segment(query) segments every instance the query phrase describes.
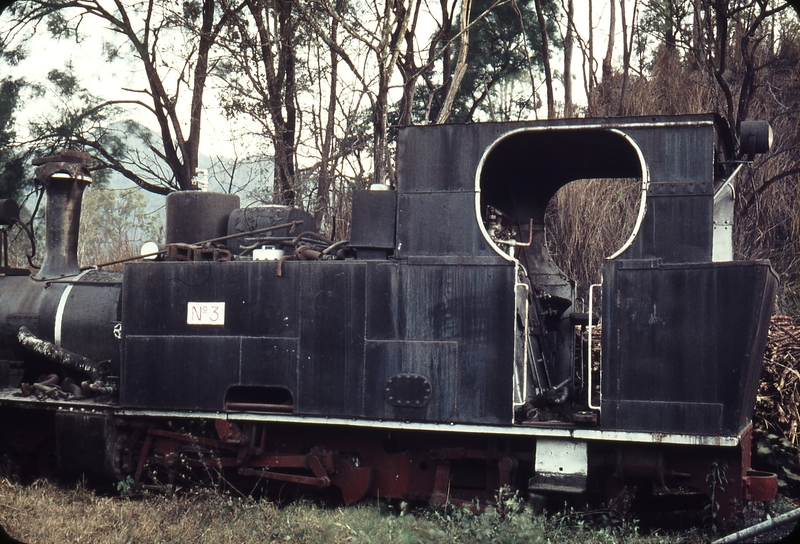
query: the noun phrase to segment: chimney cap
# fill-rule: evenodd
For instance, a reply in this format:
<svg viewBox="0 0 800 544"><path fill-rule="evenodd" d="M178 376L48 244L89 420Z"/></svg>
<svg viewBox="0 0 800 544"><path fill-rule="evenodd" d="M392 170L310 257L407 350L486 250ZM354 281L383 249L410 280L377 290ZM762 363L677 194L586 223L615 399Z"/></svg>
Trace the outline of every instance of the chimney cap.
<svg viewBox="0 0 800 544"><path fill-rule="evenodd" d="M50 182L52 177L56 174L66 174L58 177L73 180L79 180L87 183L91 183L91 176L88 168L91 164L91 156L87 153L74 150L62 149L58 155L44 157L33 159L32 164L37 166L35 173L35 179L39 182L46 185Z"/></svg>
<svg viewBox="0 0 800 544"><path fill-rule="evenodd" d="M37 166L48 163L58 162L80 164L87 167L91 165L91 156L87 153L75 150L67 149L62 149L58 155L36 158L32 160L32 164Z"/></svg>

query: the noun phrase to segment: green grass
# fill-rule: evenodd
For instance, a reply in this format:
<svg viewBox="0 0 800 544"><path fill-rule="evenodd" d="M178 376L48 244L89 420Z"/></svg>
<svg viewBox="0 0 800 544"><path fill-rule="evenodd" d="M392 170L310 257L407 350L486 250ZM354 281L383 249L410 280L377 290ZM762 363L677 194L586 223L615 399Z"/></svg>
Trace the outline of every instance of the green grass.
<svg viewBox="0 0 800 544"><path fill-rule="evenodd" d="M156 495L132 499L115 496L101 496L82 484L64 489L43 481L25 485L0 478L0 523L11 536L27 543L95 542L118 543L272 542L325 543L493 543L551 543L568 542L609 543L613 542L664 543L708 540L699 529L670 534L661 530L644 536L635 522L624 523L605 516L591 518L572 510L551 515L535 514L528 504L514 497L501 500L498 506L478 515L450 506L439 510L423 509L409 510L401 505L390 506L375 502L349 507L326 507L304 502L293 502L283 507L268 500L253 500L221 492L199 491L172 497Z"/></svg>

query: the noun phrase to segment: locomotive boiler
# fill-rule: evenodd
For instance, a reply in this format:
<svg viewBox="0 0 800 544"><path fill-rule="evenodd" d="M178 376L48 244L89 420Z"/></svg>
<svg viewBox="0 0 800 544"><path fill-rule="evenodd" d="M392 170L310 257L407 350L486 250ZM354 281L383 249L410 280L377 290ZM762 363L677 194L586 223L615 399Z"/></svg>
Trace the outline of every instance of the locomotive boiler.
<svg viewBox="0 0 800 544"><path fill-rule="evenodd" d="M747 500L770 500L776 493L776 475L750 469L751 423L777 278L767 261L733 261L732 236L734 185L740 167L770 147L767 123L743 123L737 139L717 115L695 115L404 127L398 131L396 188L378 184L352 195L352 231L348 242L335 242L314 231L311 215L283 206L239 208L238 196L194 191L174 193L167 198L167 247L114 273L78 266L76 248L82 191L90 181L88 156L73 152L38 160L37 178L47 189L46 259L37 273L5 267L0 282L0 428L7 452L29 458L52 453L59 469L149 485L156 481L172 483L207 469L268 485L327 490L349 504L368 497L462 504L490 499L503 487L538 494L597 494L609 501L704 497L724 478L724 486L715 490L719 519L731 517ZM588 312L576 306L575 283L555 265L545 246L544 216L547 204L561 187L574 180L636 178L642 199L631 238L602 264L602 285L592 286Z"/></svg>

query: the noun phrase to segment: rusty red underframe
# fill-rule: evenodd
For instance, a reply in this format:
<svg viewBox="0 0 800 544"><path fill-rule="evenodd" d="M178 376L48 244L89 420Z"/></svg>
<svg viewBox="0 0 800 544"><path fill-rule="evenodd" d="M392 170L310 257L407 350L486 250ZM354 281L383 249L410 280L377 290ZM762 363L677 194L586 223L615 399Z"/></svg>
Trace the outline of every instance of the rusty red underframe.
<svg viewBox="0 0 800 544"><path fill-rule="evenodd" d="M408 450L389 454L379 442L367 440L353 442L353 436L322 439L332 447L313 447L305 453L268 452L266 442L268 428L250 424L242 426L222 419L213 421L218 439L141 425L127 443L128 450L145 435L135 474L135 482L139 484L145 464L153 451L165 457L160 463L169 468L184 443L207 448L217 453L198 459L183 460L190 465L237 470L240 475L293 483L323 489L333 486L339 488L346 503L351 504L369 495L427 501L432 505L450 504L478 508L473 500L490 501L503 486L514 486L514 476L522 463L531 464L535 456L533 451L508 451L493 443L480 447L436 447L437 439L425 440ZM718 519L729 519L744 499L757 500L769 493L774 482L749 469L749 432L745 432L739 448L704 448L701 455L686 455L685 447L660 448L652 444L635 444L609 443L596 452L592 466L601 465L609 469L609 480L618 483L606 488L607 501L615 504L636 482L648 480L661 487L684 486L698 493L707 493L709 465L720 461L726 483L717 489ZM470 460L488 462L485 489L452 489L453 464ZM364 468L348 454L339 453L348 447L371 465ZM277 435L282 442L294 435L290 433Z"/></svg>

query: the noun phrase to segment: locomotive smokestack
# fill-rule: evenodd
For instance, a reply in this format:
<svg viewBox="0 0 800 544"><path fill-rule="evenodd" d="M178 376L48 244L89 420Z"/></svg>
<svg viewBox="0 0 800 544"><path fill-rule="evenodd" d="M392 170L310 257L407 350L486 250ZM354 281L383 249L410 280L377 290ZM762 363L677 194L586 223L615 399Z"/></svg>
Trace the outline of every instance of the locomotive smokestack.
<svg viewBox="0 0 800 544"><path fill-rule="evenodd" d="M84 190L92 182L88 168L91 159L88 154L70 150L62 150L60 154L33 160L33 164L38 166L35 172L35 178L44 185L47 197L46 212L46 253L44 262L38 276L44 278L72 275L80 273L77 254L82 198Z"/></svg>

